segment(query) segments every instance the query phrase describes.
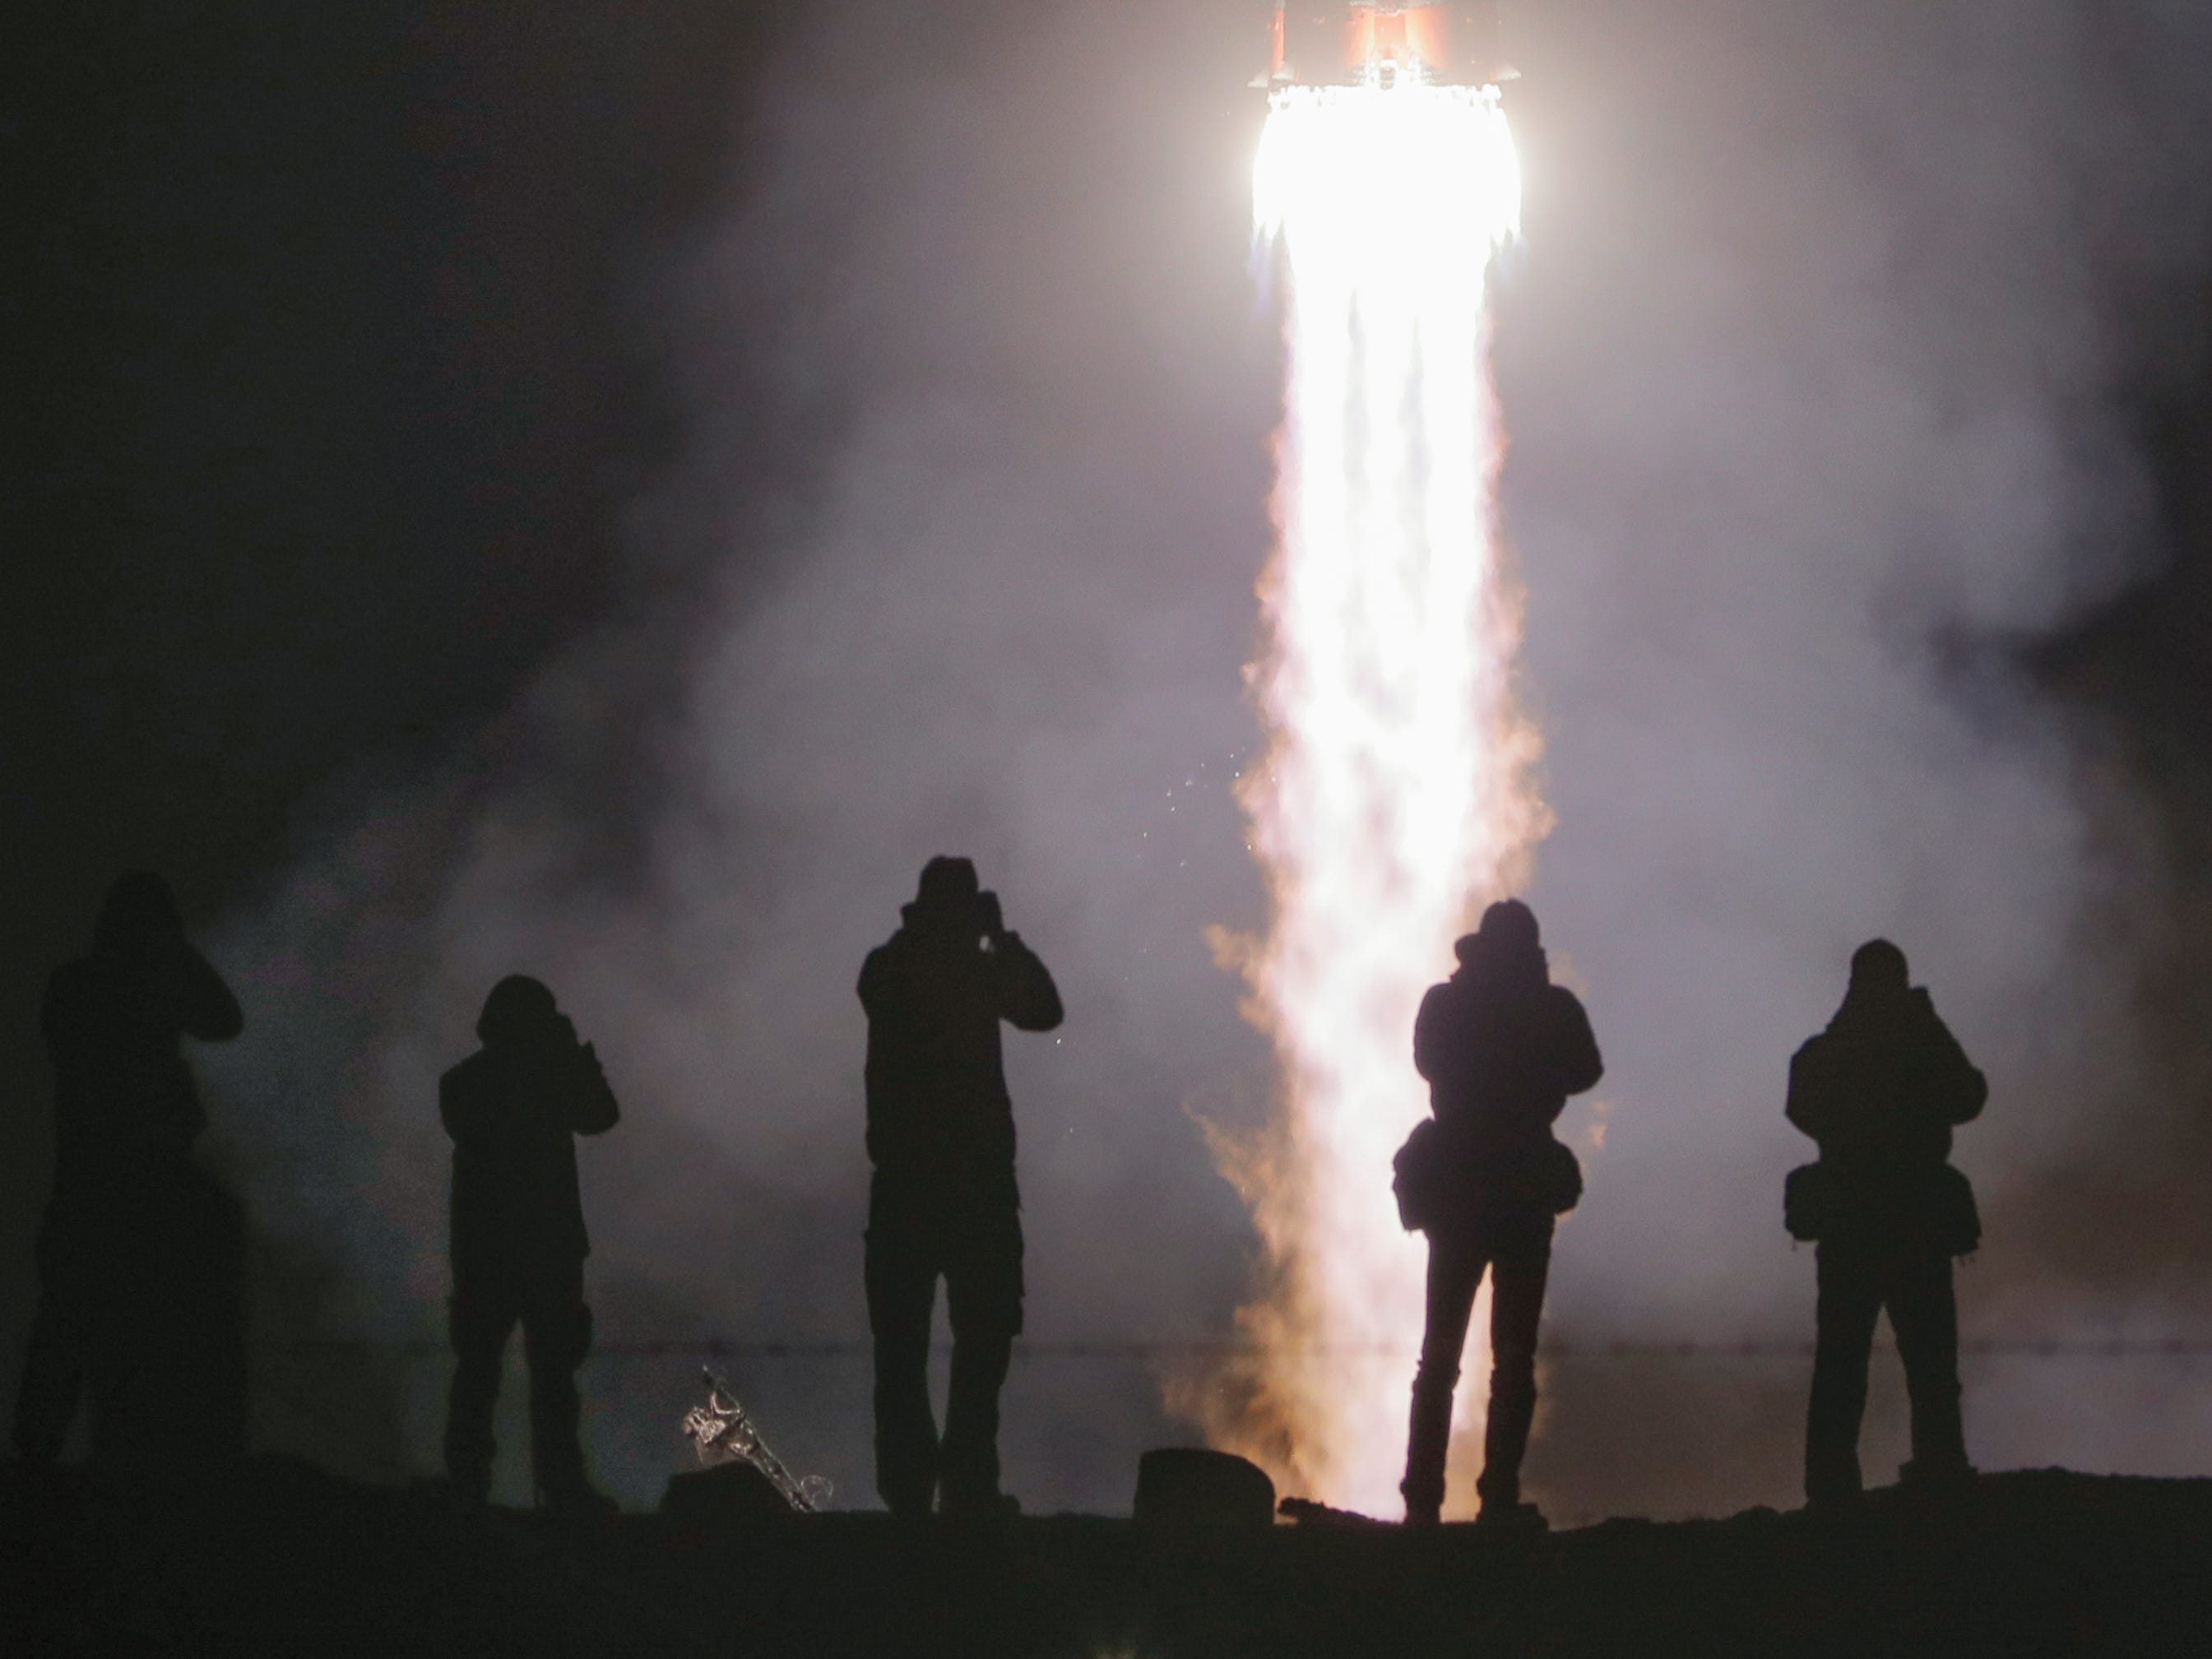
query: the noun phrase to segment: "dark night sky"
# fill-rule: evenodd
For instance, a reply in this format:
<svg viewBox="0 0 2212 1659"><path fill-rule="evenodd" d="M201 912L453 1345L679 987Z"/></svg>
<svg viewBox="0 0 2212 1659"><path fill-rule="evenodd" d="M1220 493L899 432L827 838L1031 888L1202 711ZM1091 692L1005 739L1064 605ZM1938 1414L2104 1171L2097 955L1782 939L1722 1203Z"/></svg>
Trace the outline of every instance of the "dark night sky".
<svg viewBox="0 0 2212 1659"><path fill-rule="evenodd" d="M612 603L616 506L660 438L641 340L626 338L621 302L662 240L682 233L734 163L747 84L770 30L748 7L712 4L316 8L236 3L217 7L15 7L4 25L12 200L4 292L15 416L3 462L7 602L0 610L7 727L5 1027L0 1047L15 1101L37 1099L31 1018L46 964L75 947L100 886L118 867L149 862L173 873L190 914L204 921L246 897L278 863L320 792L359 769L404 769L451 730L500 708L527 671Z"/></svg>
<svg viewBox="0 0 2212 1659"><path fill-rule="evenodd" d="M659 238L682 230L730 165L759 32L739 6L550 6L511 14L460 5L359 8L347 19L290 5L10 14L9 143L17 160L7 303L19 419L8 453L9 753L10 913L48 950L102 869L149 855L174 869L198 915L236 900L281 853L287 819L335 771L410 747L500 705L522 673L609 605L612 504L655 436L635 342L624 341L619 301Z"/></svg>
<svg viewBox="0 0 2212 1659"><path fill-rule="evenodd" d="M764 90L805 9L672 0L314 6L235 0L220 5L13 6L0 23L0 149L8 157L0 307L12 392L0 458L0 1305L12 1343L45 1158L44 1081L33 1029L45 973L80 945L100 889L119 867L149 862L172 873L196 926L254 909L361 800L507 750L501 724L549 661L697 588L696 538L655 538L636 506L697 441L698 402L660 299L681 289L713 225L752 190ZM2203 1127L2212 1085L2197 1052L2212 854L2212 400L2204 371L2212 260L2098 258L2099 216L2082 213L2112 387L2104 417L2131 438L2154 497L2152 554L2119 594L2066 613L2054 629L1963 628L1946 636L1970 684L1993 658L2085 737L2079 753L2169 850L2177 927L2130 956L2149 1045L2185 1087L2174 1111ZM838 398L795 398L783 357L754 401L744 322L718 336L717 453L735 458L726 489L805 496L841 431ZM940 83L969 51L1028 54L1046 25L994 27L988 5L946 6L944 39L908 20L896 40ZM975 372L978 380L1097 376L1102 396L1138 408L1150 386L1114 380L1108 345ZM2094 1285L2126 1278L2134 1259L2072 1224L2062 1196L2049 1242L2063 1276ZM1755 106L1737 81L1773 44L1747 40L1741 62L1654 61L1724 112ZM1588 3L1540 40L1620 76L1632 48L1600 49L1616 9ZM1570 93L1531 86L1530 141L1604 133ZM2195 1178L2166 1190L2181 1270L2212 1265ZM2098 74L2127 85L2135 43L2123 18L2091 40ZM1528 441L1531 499L1567 467L1538 410ZM1203 11L1204 61L1234 64L1235 6ZM2145 138L2130 161L2155 184L2191 161ZM1855 157L1869 177L1913 167L1909 126L1896 155ZM1070 97L1069 132L1106 131L1086 97ZM652 675L629 672L608 699L655 699ZM1253 573L1225 556L1215 588L1241 594ZM1152 162L1133 150L1123 184L1134 199ZM1227 443L1235 464L1260 478L1258 449ZM741 538L715 556L740 568L754 555ZM1577 784L1571 743L1559 760L1570 800ZM1224 641L1224 679L1248 641ZM1533 576L1532 629L1550 602ZM1920 254L1941 274L1941 233Z"/></svg>

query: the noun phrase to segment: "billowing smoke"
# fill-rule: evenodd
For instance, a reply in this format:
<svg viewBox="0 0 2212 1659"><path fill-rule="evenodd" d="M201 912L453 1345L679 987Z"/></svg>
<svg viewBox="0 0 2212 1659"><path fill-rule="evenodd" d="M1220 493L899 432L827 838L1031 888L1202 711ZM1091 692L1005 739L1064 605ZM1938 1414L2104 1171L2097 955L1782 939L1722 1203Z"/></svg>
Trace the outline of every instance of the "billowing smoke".
<svg viewBox="0 0 2212 1659"><path fill-rule="evenodd" d="M1253 649L1277 395L1274 327L1249 283L1246 185L1261 111L1238 93L1260 51L1243 5L921 6L836 7L769 79L726 214L634 296L689 422L684 459L637 502L635 604L428 778L359 801L219 944L255 1029L212 1064L230 1148L265 1229L333 1264L319 1329L386 1343L440 1335L444 1160L434 1091L499 974L540 973L598 1044L628 1115L582 1156L602 1338L678 1342L668 1357L609 1356L586 1374L600 1474L641 1502L675 1462L693 1336L828 1342L862 1337L859 966L933 852L969 852L1060 980L1071 1015L1058 1040L1009 1038L1028 1221L1033 1339L1220 1336L1249 1285L1254 1240L1196 1121L1261 1122L1270 1067L1203 935L1259 926L1262 899L1228 786L1258 737L1239 672ZM2111 1253L2094 1282L2046 1250L2083 1224L2063 1170L2177 1144L2156 1109L2171 1096L2136 992L2166 936L2150 823L2098 759L2102 728L2035 690L2025 650L2156 565L2165 550L2129 400L2179 349L2130 312L2202 275L2207 27L2185 7L2003 3L1793 10L1705 0L1649 15L1581 1L1510 18L1528 240L1498 301L1504 526L1527 589L1523 694L1544 732L1553 834L1532 891L1557 968L1586 995L1610 1069L1595 1105L1575 1109L1589 1192L1557 1248L1550 1330L1564 1341L1808 1334L1811 1266L1779 1230L1781 1174L1809 1152L1779 1118L1784 1060L1831 1012L1853 943L1896 937L1994 1085L1989 1118L1960 1138L1989 1218L1990 1247L1961 1281L1968 1335L2179 1329L2200 1313L2163 1247ZM1553 1365L1530 1483L1562 1515L1707 1510L1792 1492L1802 1361L1565 1358ZM2212 1451L2183 1373L1992 1359L1969 1369L1969 1435L1982 1462L2198 1471ZM1151 1362L1038 1354L1018 1363L1007 1399L1008 1481L1034 1508L1124 1506L1139 1449L1174 1436ZM866 1364L859 1354L738 1362L737 1384L787 1462L869 1499ZM365 1452L347 1396L304 1371L264 1404L271 1436L368 1465L432 1466L441 1367L377 1350L354 1374L388 1381L386 1450ZM1899 1437L1895 1397L1878 1398L1869 1465Z"/></svg>

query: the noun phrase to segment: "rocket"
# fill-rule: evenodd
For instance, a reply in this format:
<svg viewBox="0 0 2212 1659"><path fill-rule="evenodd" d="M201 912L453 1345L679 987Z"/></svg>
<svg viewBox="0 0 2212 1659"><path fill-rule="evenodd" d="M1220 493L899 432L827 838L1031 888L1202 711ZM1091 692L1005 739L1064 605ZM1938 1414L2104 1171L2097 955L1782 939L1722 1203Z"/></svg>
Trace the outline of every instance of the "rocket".
<svg viewBox="0 0 2212 1659"><path fill-rule="evenodd" d="M1322 3L1322 0L1287 0L1273 8L1270 68L1252 84L1269 88L1288 85L1395 85L1402 78L1443 85L1491 86L1515 76L1501 58L1497 0L1474 4Z"/></svg>

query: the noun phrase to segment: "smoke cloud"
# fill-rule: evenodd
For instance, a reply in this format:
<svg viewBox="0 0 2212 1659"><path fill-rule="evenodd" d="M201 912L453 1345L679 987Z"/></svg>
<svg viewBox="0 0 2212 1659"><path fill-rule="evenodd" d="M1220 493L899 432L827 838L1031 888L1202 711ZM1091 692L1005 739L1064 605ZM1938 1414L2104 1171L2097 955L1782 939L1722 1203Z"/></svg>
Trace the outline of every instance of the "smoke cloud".
<svg viewBox="0 0 2212 1659"><path fill-rule="evenodd" d="M1246 258L1258 34L1243 6L837 7L769 77L726 211L632 298L687 420L683 458L635 503L634 605L429 776L334 804L310 852L216 943L253 1018L249 1038L209 1060L228 1152L268 1231L333 1264L319 1331L389 1343L440 1335L445 1159L434 1090L501 973L541 975L603 1054L626 1120L581 1155L602 1340L674 1340L674 1355L600 1358L586 1375L593 1456L613 1490L647 1503L677 1462L692 1337L829 1341L862 1337L860 966L933 853L968 852L1062 984L1065 1030L1007 1044L1022 1149L1033 1339L1218 1337L1249 1287L1255 1241L1200 1127L1262 1119L1270 1067L1204 934L1263 920L1230 784L1257 735L1239 672L1254 646L1278 359ZM1589 1002L1610 1074L1566 1126L1585 1151L1589 1196L1559 1237L1548 1328L1565 1340L1810 1336L1812 1263L1780 1231L1781 1176L1810 1152L1779 1116L1786 1055L1831 1012L1856 941L1894 937L1993 1085L1960 1158L1983 1192L1990 1244L1960 1283L1967 1334L2166 1331L2202 1318L2203 1232L2058 1260L2083 1196L2052 1173L2180 1145L2162 1043L2136 992L2168 939L2156 831L2094 719L2038 691L2022 653L2158 566L2168 550L2129 399L2195 346L2127 309L2202 276L2211 28L2185 7L1986 3L1813 9L1697 0L1658 15L1586 0L1508 14L1529 230L1500 300L1504 525L1528 591L1523 690L1546 736L1553 832L1531 890L1558 969ZM1565 1358L1553 1363L1530 1480L1560 1516L1709 1511L1794 1492L1802 1362ZM2201 1473L2212 1446L2185 1373L1986 1360L1968 1372L1969 1436L1981 1462ZM1006 1399L1007 1480L1033 1509L1127 1507L1139 1450L1179 1437L1151 1364L1036 1356L1019 1362ZM786 1461L871 1498L865 1357L746 1361L735 1381ZM395 1426L374 1456L298 1375L264 1427L360 1467L432 1468L443 1370L378 1352ZM1877 1395L1869 1465L1902 1436L1895 1392Z"/></svg>

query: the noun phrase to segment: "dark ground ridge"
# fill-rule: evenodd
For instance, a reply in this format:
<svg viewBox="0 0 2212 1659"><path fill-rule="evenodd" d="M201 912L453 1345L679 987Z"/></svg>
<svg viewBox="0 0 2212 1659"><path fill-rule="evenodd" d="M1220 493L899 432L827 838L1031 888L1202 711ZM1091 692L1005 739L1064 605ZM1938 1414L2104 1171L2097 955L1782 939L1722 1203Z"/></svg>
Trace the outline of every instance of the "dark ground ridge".
<svg viewBox="0 0 2212 1659"><path fill-rule="evenodd" d="M968 1529L855 1511L754 1524L684 1524L655 1515L565 1525L510 1510L460 1516L428 1488L362 1486L273 1456L183 1500L34 1482L12 1464L0 1468L0 1650L21 1653L1012 1654L1156 1656L1316 1654L1645 1655L2212 1654L2212 1480L2158 1480L2042 1471L1984 1476L1965 1499L1937 1507L1885 1489L1845 1525L1760 1509L1724 1520L1666 1523L1621 1519L1528 1540L1493 1538L1472 1528L1282 1526L1248 1533L1140 1527L1126 1519L1062 1515Z"/></svg>

